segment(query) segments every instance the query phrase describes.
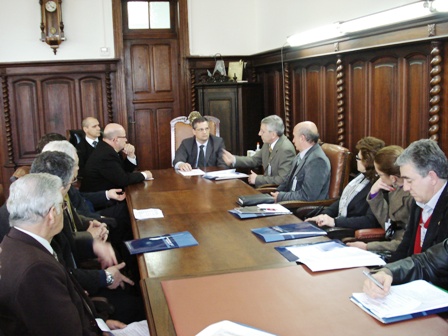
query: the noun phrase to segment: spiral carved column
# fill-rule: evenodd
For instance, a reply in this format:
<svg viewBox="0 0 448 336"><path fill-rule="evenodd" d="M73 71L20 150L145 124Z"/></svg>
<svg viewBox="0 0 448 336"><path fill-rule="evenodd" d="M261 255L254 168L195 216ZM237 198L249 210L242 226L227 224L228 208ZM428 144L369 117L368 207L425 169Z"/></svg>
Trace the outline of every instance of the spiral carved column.
<svg viewBox="0 0 448 336"><path fill-rule="evenodd" d="M437 141L439 140L440 120L440 112L441 90L442 59L440 50L439 45L440 47L440 42L432 42L431 58L430 65L431 65L430 76L430 98L429 103L430 107L429 112L429 136L431 140Z"/></svg>
<svg viewBox="0 0 448 336"><path fill-rule="evenodd" d="M106 93L107 109L108 119L108 123L112 123L113 121L113 108L112 91L111 72L106 72L105 80L106 88Z"/></svg>
<svg viewBox="0 0 448 336"><path fill-rule="evenodd" d="M194 69L190 69L190 78L191 96L191 109L192 111L196 111L196 93L195 86L196 82L195 77L195 71Z"/></svg>
<svg viewBox="0 0 448 336"><path fill-rule="evenodd" d="M344 104L345 106L344 93L344 71L343 73L344 68L342 63L342 59L339 55L336 64L337 66L336 71L336 75L337 83L336 81L337 99L337 116L338 138L338 144L341 146L345 146L345 131L346 133L345 124L345 111Z"/></svg>
<svg viewBox="0 0 448 336"><path fill-rule="evenodd" d="M13 148L13 144L11 128L11 118L10 114L9 93L7 80L7 76L2 76L2 89L3 105L5 125L6 135L6 142L8 154L8 160L9 164L14 164Z"/></svg>
<svg viewBox="0 0 448 336"><path fill-rule="evenodd" d="M284 63L284 106L285 120L284 119L285 126L285 132L287 137L290 137L291 131L291 120L290 99L290 80L289 63Z"/></svg>

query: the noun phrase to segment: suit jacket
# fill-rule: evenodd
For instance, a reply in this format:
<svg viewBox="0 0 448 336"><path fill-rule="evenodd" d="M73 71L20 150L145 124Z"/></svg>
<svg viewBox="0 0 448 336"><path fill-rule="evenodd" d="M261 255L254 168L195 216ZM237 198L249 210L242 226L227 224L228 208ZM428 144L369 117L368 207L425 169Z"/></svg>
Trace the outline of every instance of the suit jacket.
<svg viewBox="0 0 448 336"><path fill-rule="evenodd" d="M422 253L430 247L441 242L448 237L448 183L442 192L431 217L422 247ZM420 216L422 209L413 201L410 213L409 223L408 224L403 239L395 252L389 261L391 262L405 258L409 256L413 255L414 245L416 234L419 227Z"/></svg>
<svg viewBox="0 0 448 336"><path fill-rule="evenodd" d="M85 165L88 159L95 149L95 147L91 146L83 136L80 141L76 146L77 152L79 159L79 166L78 177L79 177L83 178ZM101 142L102 138L101 135L98 139L98 142Z"/></svg>
<svg viewBox="0 0 448 336"><path fill-rule="evenodd" d="M110 145L103 141L100 141L96 147L94 155L90 156L85 166L83 181L80 190L82 192L102 191L117 188L125 188L126 186L144 181L145 178L143 174L139 172L134 172L136 166L132 164L129 160L122 158L120 154L115 151Z"/></svg>
<svg viewBox="0 0 448 336"><path fill-rule="evenodd" d="M235 167L250 168L261 166L263 166L264 171L264 175L258 175L255 181L255 186L258 187L264 184L275 184L279 185L285 181L290 171L293 160L296 155L296 151L294 146L288 138L283 134L278 140L271 154L269 151L270 144L263 144L261 150L256 152L252 157L242 156L235 156L236 160ZM272 174L268 175L270 165Z"/></svg>
<svg viewBox="0 0 448 336"><path fill-rule="evenodd" d="M347 217L338 217L339 209L339 200L333 203L323 211L320 214L326 214L335 219L335 226L339 227L350 228L357 230L358 229L380 227L375 217L366 200L366 198L370 191L372 184L371 182L366 184L362 190L358 192L348 204L347 207Z"/></svg>
<svg viewBox="0 0 448 336"><path fill-rule="evenodd" d="M89 300L85 297L64 268L40 243L30 236L18 230L12 228L1 244L0 263L2 267L2 289L0 293L0 323L4 332L9 335L96 335L100 334L92 313L93 308ZM85 304L89 305L90 311L86 308Z"/></svg>
<svg viewBox="0 0 448 336"><path fill-rule="evenodd" d="M205 157L206 166L216 166L224 168L227 168L227 166L222 158L222 151L225 147L223 139L210 134L206 150ZM194 136L190 138L184 139L179 147L176 151L175 156L173 163L174 166L179 162L189 163L192 167L196 167L196 163L198 155L198 150L196 140Z"/></svg>
<svg viewBox="0 0 448 336"><path fill-rule="evenodd" d="M380 192L372 199L367 196L367 202L380 225L385 229L385 222L389 219L394 222L398 228L390 241L376 241L367 243L367 250L374 251L395 251L403 239L406 227L409 221L410 210L413 202L413 198L408 191L404 191L401 186L394 191L388 192ZM384 196L387 193L388 202Z"/></svg>
<svg viewBox="0 0 448 336"><path fill-rule="evenodd" d="M287 178L278 188L279 193L276 201L298 200L307 201L314 201L328 198L328 194L330 179L330 171L331 169L329 160L321 148L319 144L316 144L310 148L298 165L299 153L295 158ZM297 181L295 190L292 190L294 177Z"/></svg>

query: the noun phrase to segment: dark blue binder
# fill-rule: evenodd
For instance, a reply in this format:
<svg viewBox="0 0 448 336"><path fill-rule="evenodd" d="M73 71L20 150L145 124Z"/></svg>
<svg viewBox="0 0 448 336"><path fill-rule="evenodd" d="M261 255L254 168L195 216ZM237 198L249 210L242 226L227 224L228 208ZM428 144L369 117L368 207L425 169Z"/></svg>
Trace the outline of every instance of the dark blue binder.
<svg viewBox="0 0 448 336"><path fill-rule="evenodd" d="M194 237L187 231L183 232L173 233L164 235L149 237L127 241L125 241L125 244L131 254L135 254L151 252L173 249L183 247L194 246L199 244Z"/></svg>
<svg viewBox="0 0 448 336"><path fill-rule="evenodd" d="M304 222L300 223L297 223L266 227L260 228L256 228L251 230L256 236L266 242L273 242L287 240L318 236L323 236L327 234L325 231L319 228L309 222Z"/></svg>

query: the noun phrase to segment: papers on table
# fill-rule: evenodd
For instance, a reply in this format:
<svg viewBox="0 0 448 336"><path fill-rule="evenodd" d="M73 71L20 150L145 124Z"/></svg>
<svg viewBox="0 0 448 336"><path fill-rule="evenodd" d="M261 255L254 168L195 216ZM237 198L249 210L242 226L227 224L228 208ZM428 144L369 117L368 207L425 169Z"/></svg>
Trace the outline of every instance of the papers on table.
<svg viewBox="0 0 448 336"><path fill-rule="evenodd" d="M222 180L240 178L248 177L248 175L244 173L236 172L236 169L229 169L225 170L221 170L212 172L208 172L202 177L212 180Z"/></svg>
<svg viewBox="0 0 448 336"><path fill-rule="evenodd" d="M225 320L213 324L209 326L197 334L195 336L276 336L273 334L269 333L253 328L249 326Z"/></svg>
<svg viewBox="0 0 448 336"><path fill-rule="evenodd" d="M251 231L257 236L266 242L271 242L294 239L310 237L317 236L322 236L327 234L325 231L315 226L308 222L303 222L301 223L287 224L275 226L252 229Z"/></svg>
<svg viewBox="0 0 448 336"><path fill-rule="evenodd" d="M162 210L153 208L148 208L150 209L140 209L142 210L133 209L134 217L138 220L140 220L152 218L164 218Z"/></svg>
<svg viewBox="0 0 448 336"><path fill-rule="evenodd" d="M385 265L385 262L377 254L354 247L349 247L338 241L333 240L326 242L320 242L302 245L284 246L275 247L276 250L281 253L284 257L290 261L294 261L304 264L313 271L320 271L338 269L366 266L376 266Z"/></svg>
<svg viewBox="0 0 448 336"><path fill-rule="evenodd" d="M178 170L178 172L184 176L200 176L205 174L205 172L200 169L193 169L190 171L184 171Z"/></svg>
<svg viewBox="0 0 448 336"><path fill-rule="evenodd" d="M350 299L353 302L369 314L384 323L390 323L438 313L448 311L448 293L423 280L417 280L403 285L392 286L389 295L382 299L373 299L369 297L364 293L354 293Z"/></svg>
<svg viewBox="0 0 448 336"><path fill-rule="evenodd" d="M274 204L259 204L255 206L250 206L234 208L233 210L229 210L230 213L241 219L254 218L268 216L288 214L292 214L289 210L280 204L276 203Z"/></svg>
<svg viewBox="0 0 448 336"><path fill-rule="evenodd" d="M132 240L124 242L130 253L130 254L134 254L158 251L198 245L198 243L194 237L187 231L163 235Z"/></svg>
<svg viewBox="0 0 448 336"><path fill-rule="evenodd" d="M105 332L109 332L108 335L119 336L133 335L134 336L150 336L148 325L148 321L144 320L128 324L125 328L121 329L114 329L112 334L110 329L104 321L104 320L97 318L96 320L98 325L101 330Z"/></svg>

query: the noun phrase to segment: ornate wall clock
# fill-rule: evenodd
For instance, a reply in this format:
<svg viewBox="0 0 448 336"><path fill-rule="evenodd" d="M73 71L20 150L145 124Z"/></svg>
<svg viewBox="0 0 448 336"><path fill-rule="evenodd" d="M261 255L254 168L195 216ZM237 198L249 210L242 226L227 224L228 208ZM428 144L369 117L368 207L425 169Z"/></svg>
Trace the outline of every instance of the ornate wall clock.
<svg viewBox="0 0 448 336"><path fill-rule="evenodd" d="M57 52L57 49L62 42L65 41L64 29L64 25L62 19L62 0L39 0L41 7L41 41L46 43L52 48L55 56Z"/></svg>

